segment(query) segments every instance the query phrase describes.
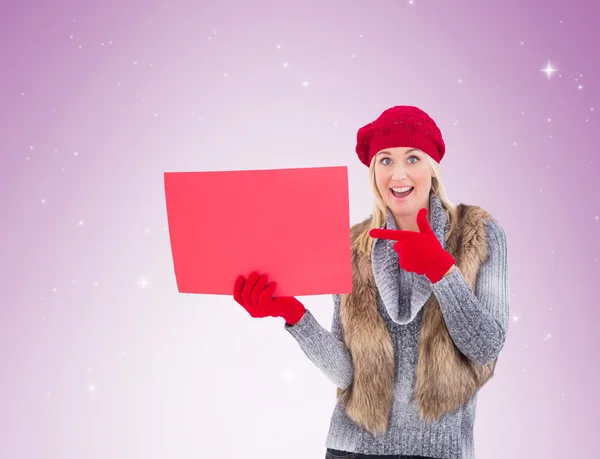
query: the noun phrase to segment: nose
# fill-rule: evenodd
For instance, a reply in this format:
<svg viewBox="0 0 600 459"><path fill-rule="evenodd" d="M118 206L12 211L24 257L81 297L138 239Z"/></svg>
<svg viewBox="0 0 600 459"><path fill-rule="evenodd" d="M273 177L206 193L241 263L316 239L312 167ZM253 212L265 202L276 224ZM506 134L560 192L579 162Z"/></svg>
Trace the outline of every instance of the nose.
<svg viewBox="0 0 600 459"><path fill-rule="evenodd" d="M394 180L398 180L398 181L406 178L407 176L405 168L401 165L399 165L394 168L392 176L393 181Z"/></svg>

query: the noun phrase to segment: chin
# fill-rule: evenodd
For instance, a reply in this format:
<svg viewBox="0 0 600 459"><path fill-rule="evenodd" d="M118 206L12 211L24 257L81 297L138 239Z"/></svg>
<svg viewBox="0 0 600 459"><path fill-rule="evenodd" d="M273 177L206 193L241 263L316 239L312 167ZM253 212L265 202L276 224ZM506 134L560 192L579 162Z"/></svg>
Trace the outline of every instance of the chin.
<svg viewBox="0 0 600 459"><path fill-rule="evenodd" d="M405 206L401 205L399 206L391 207L393 213L400 216L403 215L410 215L416 212L418 210L413 206Z"/></svg>

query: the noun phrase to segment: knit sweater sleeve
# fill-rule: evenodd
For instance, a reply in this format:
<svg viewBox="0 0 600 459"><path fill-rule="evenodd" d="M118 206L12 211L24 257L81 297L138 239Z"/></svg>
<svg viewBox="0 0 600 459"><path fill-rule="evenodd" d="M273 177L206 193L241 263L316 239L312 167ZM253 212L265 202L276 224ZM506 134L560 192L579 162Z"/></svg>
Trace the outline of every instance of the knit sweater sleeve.
<svg viewBox="0 0 600 459"><path fill-rule="evenodd" d="M334 310L331 328L331 333L322 327L307 308L300 321L293 325L285 323L284 327L296 340L307 357L338 387L344 389L351 385L353 378L353 365L350 353L344 342L339 316L340 304L340 295L333 295L334 303Z"/></svg>
<svg viewBox="0 0 600 459"><path fill-rule="evenodd" d="M458 267L432 286L439 303L449 334L460 351L471 360L482 365L492 362L499 354L505 342L509 319L509 303L510 299L508 277L506 236L504 230L495 220L489 219L486 224L489 258L482 265L477 279L475 293L468 285Z"/></svg>

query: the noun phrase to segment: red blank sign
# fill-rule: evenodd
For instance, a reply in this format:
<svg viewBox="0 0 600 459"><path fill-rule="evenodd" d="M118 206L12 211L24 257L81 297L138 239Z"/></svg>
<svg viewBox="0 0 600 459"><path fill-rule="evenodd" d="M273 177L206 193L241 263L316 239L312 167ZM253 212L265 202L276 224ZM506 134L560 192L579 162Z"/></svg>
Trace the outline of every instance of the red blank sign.
<svg viewBox="0 0 600 459"><path fill-rule="evenodd" d="M176 279L179 292L188 293L232 295L234 282L239 273L247 276L254 270L267 275L279 285L273 296L294 296L351 292L351 256L349 222L348 178L346 167L321 167L315 168L213 172L168 172L164 174L165 191L169 230Z"/></svg>

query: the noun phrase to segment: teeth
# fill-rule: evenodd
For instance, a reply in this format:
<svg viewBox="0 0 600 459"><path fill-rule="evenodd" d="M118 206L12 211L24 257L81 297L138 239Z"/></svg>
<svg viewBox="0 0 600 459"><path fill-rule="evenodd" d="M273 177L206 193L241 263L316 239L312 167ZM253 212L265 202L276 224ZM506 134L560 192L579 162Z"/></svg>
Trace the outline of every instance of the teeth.
<svg viewBox="0 0 600 459"><path fill-rule="evenodd" d="M404 192L409 190L414 187L404 187L402 188L392 188L393 191L398 192Z"/></svg>

